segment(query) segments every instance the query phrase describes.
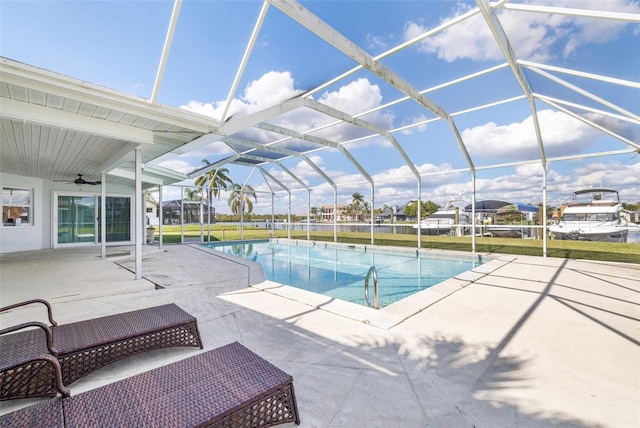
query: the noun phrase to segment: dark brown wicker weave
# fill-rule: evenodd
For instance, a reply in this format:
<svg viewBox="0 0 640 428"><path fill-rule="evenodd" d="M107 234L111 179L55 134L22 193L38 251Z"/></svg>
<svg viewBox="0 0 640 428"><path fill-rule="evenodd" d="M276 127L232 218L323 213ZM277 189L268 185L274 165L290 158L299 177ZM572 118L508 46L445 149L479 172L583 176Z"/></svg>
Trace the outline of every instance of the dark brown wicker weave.
<svg viewBox="0 0 640 428"><path fill-rule="evenodd" d="M34 355L49 354L57 357L60 363L62 383L67 386L91 372L123 358L154 349L181 346L203 347L195 318L174 304L166 305L62 325L58 325L53 319L49 302L37 299L1 308L1 312L32 303L43 303L47 308L51 327L35 321L0 330L0 400L44 396L54 396L60 389L51 367L44 364L38 366L30 361ZM20 364L24 360L28 363Z"/></svg>
<svg viewBox="0 0 640 428"><path fill-rule="evenodd" d="M0 426L20 427L30 425L39 418L50 418L45 421L47 426L72 427L96 426L105 427L139 426L178 427L266 427L291 422L300 423L294 391L292 377L235 341L230 344L148 372L65 399L51 399L0 417ZM61 423L59 414L64 414Z"/></svg>

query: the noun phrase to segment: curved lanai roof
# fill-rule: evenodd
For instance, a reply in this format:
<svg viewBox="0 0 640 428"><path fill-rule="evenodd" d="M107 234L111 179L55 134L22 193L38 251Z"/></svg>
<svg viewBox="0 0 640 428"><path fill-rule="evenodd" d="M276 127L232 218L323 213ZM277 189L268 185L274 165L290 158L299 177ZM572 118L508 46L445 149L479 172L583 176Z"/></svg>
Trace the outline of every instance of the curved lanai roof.
<svg viewBox="0 0 640 428"><path fill-rule="evenodd" d="M348 199L356 190L375 200L375 206L398 204L420 197L439 201L461 192L481 199L504 198L537 203L546 198L557 204L575 190L595 183L620 189L623 198L632 203L639 193L640 160L640 68L638 64L640 6L637 1L581 2L557 1L302 2L273 0L265 2L143 2L3 3L1 53L4 57L2 73L2 147L4 154L25 146L24 142L50 139L61 146L27 166L29 156L1 157L1 171L51 178L79 172L107 172L111 181L127 176L127 148L142 147L146 171L164 167L195 177L215 167L227 167L236 181L249 183L259 192L292 191L293 201L315 205ZM77 135L85 136L87 145L107 136L113 151L82 156ZM75 132L64 140L37 107L64 113L63 124ZM95 127L75 128L72 115L98 120ZM78 153L66 164L52 153L73 153L72 145ZM255 211L270 211L270 198L260 198ZM104 121L118 125L107 129L97 125ZM203 157L212 164L201 170ZM138 142L138 128L147 131ZM114 141L127 141L120 149Z"/></svg>

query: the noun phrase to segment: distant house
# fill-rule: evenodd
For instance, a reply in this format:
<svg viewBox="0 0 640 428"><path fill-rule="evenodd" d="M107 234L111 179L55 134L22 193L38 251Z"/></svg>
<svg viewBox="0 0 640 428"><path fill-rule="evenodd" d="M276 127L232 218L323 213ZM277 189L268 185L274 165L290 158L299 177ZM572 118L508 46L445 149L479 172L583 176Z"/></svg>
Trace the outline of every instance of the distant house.
<svg viewBox="0 0 640 428"><path fill-rule="evenodd" d="M210 215L211 223L215 223L215 207L209 207L207 203L203 201L175 200L171 200L162 203L163 224L188 224L207 223L209 220L209 215L208 211L210 208ZM181 221L181 216L183 216L183 221Z"/></svg>
<svg viewBox="0 0 640 428"><path fill-rule="evenodd" d="M146 197L145 206L146 217L147 221L147 225L157 226L159 223L159 204L151 194L147 193Z"/></svg>
<svg viewBox="0 0 640 428"><path fill-rule="evenodd" d="M391 207L387 207L380 212L376 217L376 222L383 223L393 223L397 221L397 217L396 212L397 206L393 206ZM402 212L403 219L404 221L404 215Z"/></svg>
<svg viewBox="0 0 640 428"><path fill-rule="evenodd" d="M403 222L407 220L407 216L405 215L404 210L407 205L415 201L416 200L412 200L402 205L394 205L393 208L394 222Z"/></svg>
<svg viewBox="0 0 640 428"><path fill-rule="evenodd" d="M337 221L357 221L355 214L350 215L347 210L348 206L344 204L337 204ZM322 205L322 215L321 217L323 222L333 222L336 215L333 203L328 205Z"/></svg>

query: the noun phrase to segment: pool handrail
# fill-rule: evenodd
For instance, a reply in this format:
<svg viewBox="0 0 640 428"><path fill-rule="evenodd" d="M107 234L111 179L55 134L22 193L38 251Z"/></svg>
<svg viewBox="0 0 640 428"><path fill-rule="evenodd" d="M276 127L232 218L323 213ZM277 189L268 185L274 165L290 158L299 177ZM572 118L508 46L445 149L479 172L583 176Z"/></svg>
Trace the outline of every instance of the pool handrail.
<svg viewBox="0 0 640 428"><path fill-rule="evenodd" d="M369 307L373 306L374 310L375 309L379 309L378 288L378 279L377 270L375 266L371 266L366 276L364 285L365 297L366 302ZM369 278L373 273L374 289L374 300L373 305L370 303L369 296Z"/></svg>

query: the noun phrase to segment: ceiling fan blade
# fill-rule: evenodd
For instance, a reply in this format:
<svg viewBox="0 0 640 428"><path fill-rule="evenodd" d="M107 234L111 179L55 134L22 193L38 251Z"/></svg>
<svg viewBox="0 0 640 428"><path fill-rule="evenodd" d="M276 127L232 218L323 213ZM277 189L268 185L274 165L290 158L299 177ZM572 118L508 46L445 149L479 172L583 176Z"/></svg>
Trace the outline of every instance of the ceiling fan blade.
<svg viewBox="0 0 640 428"><path fill-rule="evenodd" d="M94 181L89 181L84 179L82 174L77 174L78 177L74 180L53 180L51 181L58 182L63 182L67 184L86 185L100 185L101 181L100 180Z"/></svg>

